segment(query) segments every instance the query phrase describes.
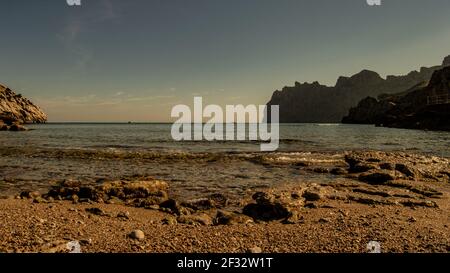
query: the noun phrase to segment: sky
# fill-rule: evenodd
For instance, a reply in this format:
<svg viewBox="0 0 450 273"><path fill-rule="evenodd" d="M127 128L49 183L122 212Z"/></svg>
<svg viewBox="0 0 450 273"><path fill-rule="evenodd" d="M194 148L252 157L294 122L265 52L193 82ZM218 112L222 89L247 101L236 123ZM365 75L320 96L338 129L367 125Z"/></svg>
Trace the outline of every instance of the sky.
<svg viewBox="0 0 450 273"><path fill-rule="evenodd" d="M376 70L382 76L404 74L424 66L438 65L450 52L450 0L382 0L382 6L369 6L365 0L112 0L81 0L81 6L70 6L63 0L30 1L26 0L0 0L0 38L0 82L35 102L49 115L49 121L111 121L162 122L171 121L170 114L172 107L178 104L192 105L194 96L202 96L205 104L265 104L275 90L294 85L294 81L305 82L317 81L333 86L340 75L350 76L364 69Z"/></svg>

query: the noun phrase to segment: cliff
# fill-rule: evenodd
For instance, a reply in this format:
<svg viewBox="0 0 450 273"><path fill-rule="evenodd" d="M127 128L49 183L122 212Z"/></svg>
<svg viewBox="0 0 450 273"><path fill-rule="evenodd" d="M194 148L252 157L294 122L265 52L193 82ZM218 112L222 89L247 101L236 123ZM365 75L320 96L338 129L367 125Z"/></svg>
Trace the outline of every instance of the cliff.
<svg viewBox="0 0 450 273"><path fill-rule="evenodd" d="M47 116L39 107L34 104L29 100L14 92L6 86L0 84L0 123L12 124L13 123L45 123L47 120Z"/></svg>
<svg viewBox="0 0 450 273"><path fill-rule="evenodd" d="M350 109L348 116L344 117L342 123L374 124L389 127L416 129L441 130L450 131L450 65L434 72L431 79L428 84L422 83L404 92L391 95L384 94L377 98L368 97L359 102L357 106Z"/></svg>
<svg viewBox="0 0 450 273"><path fill-rule="evenodd" d="M383 94L395 94L406 90L421 83L429 81L434 71L441 69L448 64L450 64L450 56L447 56L442 65L427 68L423 67L418 71L414 71L402 76L387 76L385 80L377 73L372 71L364 70L357 74L350 77L339 77L335 86L325 86L317 82L311 83L302 83L296 82L294 87L285 87L280 91L275 91L271 99L266 105L280 105L280 123L325 123L340 122L344 116L348 113L348 109L355 105L362 99L369 96L374 97Z"/></svg>

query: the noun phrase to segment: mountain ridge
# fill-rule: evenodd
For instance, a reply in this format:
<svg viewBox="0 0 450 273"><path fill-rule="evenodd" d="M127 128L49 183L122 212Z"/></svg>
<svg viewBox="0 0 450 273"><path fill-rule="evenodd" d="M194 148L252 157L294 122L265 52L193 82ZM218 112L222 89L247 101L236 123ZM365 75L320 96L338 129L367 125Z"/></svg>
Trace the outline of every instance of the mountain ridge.
<svg viewBox="0 0 450 273"><path fill-rule="evenodd" d="M446 56L442 63L443 64L430 67L422 67L418 70L414 70L405 75L389 75L383 78L376 72L365 69L349 77L343 76L338 77L335 86L329 86L323 85L316 81L312 83L303 83L295 82L295 85L291 87L287 86L280 90L276 90L267 104L268 106L275 105L280 105L280 123L339 123L347 113L349 109L354 106L362 99L368 96L376 97L382 94L395 94L406 90L422 82L428 82L434 71L441 69L450 63L450 56Z"/></svg>

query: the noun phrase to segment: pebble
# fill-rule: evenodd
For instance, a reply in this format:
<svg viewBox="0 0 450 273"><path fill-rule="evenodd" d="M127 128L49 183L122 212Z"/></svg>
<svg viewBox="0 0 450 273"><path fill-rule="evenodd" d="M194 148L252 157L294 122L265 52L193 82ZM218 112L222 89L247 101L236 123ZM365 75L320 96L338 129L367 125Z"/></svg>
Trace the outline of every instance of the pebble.
<svg viewBox="0 0 450 273"><path fill-rule="evenodd" d="M256 246L255 247L249 248L248 252L250 253L259 254L257 253L262 253L262 249L260 247Z"/></svg>
<svg viewBox="0 0 450 273"><path fill-rule="evenodd" d="M117 216L118 218L129 219L130 217L130 213L127 211L123 212L119 212Z"/></svg>
<svg viewBox="0 0 450 273"><path fill-rule="evenodd" d="M140 241L145 239L145 235L143 231L141 230L136 230L132 231L129 235L129 237L133 239L140 240Z"/></svg>

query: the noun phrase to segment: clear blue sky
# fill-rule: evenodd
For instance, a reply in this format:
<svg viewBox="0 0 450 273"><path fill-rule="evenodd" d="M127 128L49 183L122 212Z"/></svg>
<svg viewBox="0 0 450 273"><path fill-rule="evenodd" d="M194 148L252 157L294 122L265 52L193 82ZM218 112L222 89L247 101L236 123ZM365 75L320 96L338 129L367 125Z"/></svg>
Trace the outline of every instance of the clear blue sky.
<svg viewBox="0 0 450 273"><path fill-rule="evenodd" d="M69 7L64 0L31 1L27 0L0 0L0 31L1 35L0 58L0 81L35 101L49 114L50 121L169 121L172 106L179 103L192 104L194 95L202 95L206 103L225 104L263 104L268 101L273 91L298 81L317 81L333 86L338 76L354 74L365 68L377 71L383 76L387 74L402 74L419 67L440 64L444 56L450 55L450 0L384 0L381 7L369 7L364 0L88 0L82 0L82 7Z"/></svg>

